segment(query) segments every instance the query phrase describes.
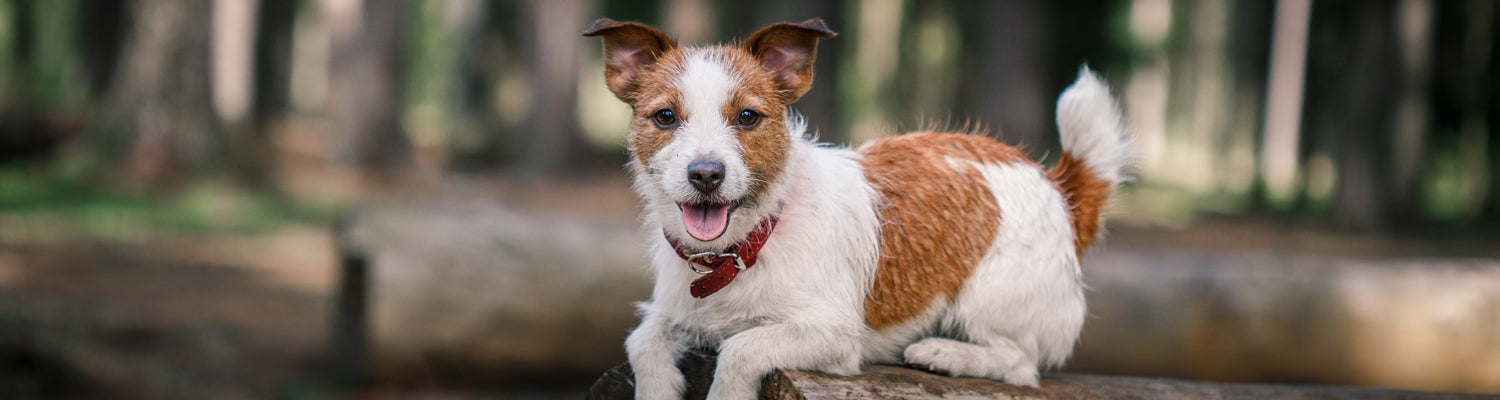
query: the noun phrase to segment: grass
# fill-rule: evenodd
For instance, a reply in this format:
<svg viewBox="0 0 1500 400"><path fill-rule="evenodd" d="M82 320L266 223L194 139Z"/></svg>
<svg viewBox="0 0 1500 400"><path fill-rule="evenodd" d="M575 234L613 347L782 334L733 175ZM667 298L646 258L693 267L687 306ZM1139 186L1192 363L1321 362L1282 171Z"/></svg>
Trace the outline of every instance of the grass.
<svg viewBox="0 0 1500 400"><path fill-rule="evenodd" d="M243 189L222 178L200 178L168 193L146 193L115 188L76 178L11 167L0 168L0 233L7 237L19 234L23 237L69 235L82 235L106 239L127 239L158 234L186 234L221 232L250 234L269 231L287 223L319 223L328 220L332 214L332 207L307 204L269 194Z"/></svg>

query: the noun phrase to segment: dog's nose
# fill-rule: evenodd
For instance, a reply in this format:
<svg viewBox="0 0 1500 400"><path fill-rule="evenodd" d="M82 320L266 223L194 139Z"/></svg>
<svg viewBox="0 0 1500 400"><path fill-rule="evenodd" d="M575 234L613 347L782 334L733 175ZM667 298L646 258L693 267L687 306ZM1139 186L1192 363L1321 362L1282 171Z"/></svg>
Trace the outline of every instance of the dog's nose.
<svg viewBox="0 0 1500 400"><path fill-rule="evenodd" d="M713 192L719 187L723 180L725 173L725 168L722 163L715 161L694 161L687 167L688 179L693 186L702 193L709 194Z"/></svg>

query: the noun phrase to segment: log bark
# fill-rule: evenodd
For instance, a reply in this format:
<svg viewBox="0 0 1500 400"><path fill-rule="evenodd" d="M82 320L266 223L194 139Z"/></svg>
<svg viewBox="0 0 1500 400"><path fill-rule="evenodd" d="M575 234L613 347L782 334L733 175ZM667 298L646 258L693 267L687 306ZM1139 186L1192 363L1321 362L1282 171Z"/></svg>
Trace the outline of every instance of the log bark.
<svg viewBox="0 0 1500 400"><path fill-rule="evenodd" d="M1037 388L1010 385L984 379L947 377L913 369L886 365L868 365L859 376L842 376L806 371L782 370L771 373L763 383L759 398L778 400L856 399L942 399L965 398L1028 399L1108 399L1131 398L1172 399L1493 399L1487 395L1323 386L1215 383L1153 378L1075 374L1046 374ZM687 399L704 399L716 360L711 352L695 350L687 353L678 365L688 379ZM633 375L627 363L609 370L590 389L586 398L590 400L618 400L633 399Z"/></svg>

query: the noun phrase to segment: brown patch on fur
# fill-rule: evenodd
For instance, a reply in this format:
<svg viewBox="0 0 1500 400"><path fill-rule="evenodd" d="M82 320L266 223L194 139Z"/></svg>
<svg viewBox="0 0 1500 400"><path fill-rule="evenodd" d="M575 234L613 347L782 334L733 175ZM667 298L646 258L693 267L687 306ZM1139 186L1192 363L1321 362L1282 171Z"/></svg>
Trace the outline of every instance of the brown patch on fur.
<svg viewBox="0 0 1500 400"><path fill-rule="evenodd" d="M753 56L741 49L729 47L718 48L721 59L725 61L731 73L740 79L740 83L732 90L729 100L721 107L721 117L736 128L736 138L739 142L744 160L752 175L751 188L751 197L758 198L767 187L767 183L777 179L785 164L791 147L791 140L786 131L785 118L785 105L772 74L761 67L759 63ZM739 113L747 108L763 115L758 123L746 130L734 125Z"/></svg>
<svg viewBox="0 0 1500 400"><path fill-rule="evenodd" d="M1029 162L1018 149L983 136L925 132L880 139L861 148L865 177L878 192L883 206L878 212L882 223L880 235L881 251L877 274L865 302L865 324L877 330L901 323L921 313L941 294L953 299L997 236L1001 216L994 195L979 172L966 166L956 169L947 159L985 163Z"/></svg>
<svg viewBox="0 0 1500 400"><path fill-rule="evenodd" d="M1057 165L1048 172L1048 177L1057 185L1070 207L1070 215L1075 236L1075 246L1079 256L1095 240L1102 225L1102 212L1111 193L1111 187L1109 183L1095 176L1083 161L1069 153L1064 152Z"/></svg>
<svg viewBox="0 0 1500 400"><path fill-rule="evenodd" d="M631 105L633 112L630 134L626 138L626 147L642 167L649 167L649 160L672 140L673 131L669 129L659 129L652 120L652 116L658 109L669 108L679 113L683 112L679 102L679 94L674 84L676 73L682 70L686 52L680 48L674 48L659 57L642 71L627 101ZM688 117L679 114L680 119Z"/></svg>
<svg viewBox="0 0 1500 400"><path fill-rule="evenodd" d="M656 110L672 108L681 119L712 118L731 124L741 110L750 109L762 114L761 122L751 128L741 130L734 126L746 165L752 174L751 197L758 197L767 187L766 183L776 180L784 168L791 144L785 125L785 104L781 102L781 94L771 72L764 69L754 57L741 48L719 46L699 49L671 49L641 74L640 83L632 95L633 119L631 132L626 141L627 147L638 163L649 167L649 160L672 140L673 131L658 128L651 119ZM683 109L678 102L681 95L675 83L688 58L695 54L706 54L723 62L729 73L740 80L717 116L696 116Z"/></svg>

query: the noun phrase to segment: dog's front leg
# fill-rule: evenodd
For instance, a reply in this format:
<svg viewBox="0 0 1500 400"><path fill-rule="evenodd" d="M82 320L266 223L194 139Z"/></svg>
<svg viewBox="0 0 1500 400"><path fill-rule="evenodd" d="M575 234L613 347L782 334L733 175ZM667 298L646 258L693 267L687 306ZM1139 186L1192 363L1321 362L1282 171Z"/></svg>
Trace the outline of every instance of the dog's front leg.
<svg viewBox="0 0 1500 400"><path fill-rule="evenodd" d="M721 346L714 377L708 398L718 400L755 399L764 377L778 368L793 369L809 369L839 374L853 375L859 372L860 341L858 328L845 328L832 326L786 323L779 323L752 328L731 336Z"/></svg>
<svg viewBox="0 0 1500 400"><path fill-rule="evenodd" d="M648 314L637 328L631 332L626 341L626 351L635 379L636 393L635 398L639 400L677 400L682 398L686 380L676 364L686 349L687 345L686 335L660 318Z"/></svg>

